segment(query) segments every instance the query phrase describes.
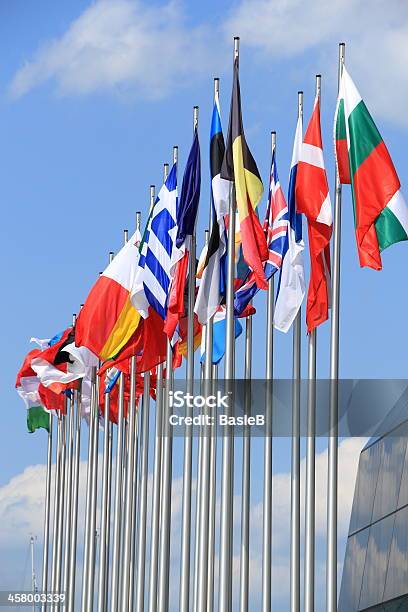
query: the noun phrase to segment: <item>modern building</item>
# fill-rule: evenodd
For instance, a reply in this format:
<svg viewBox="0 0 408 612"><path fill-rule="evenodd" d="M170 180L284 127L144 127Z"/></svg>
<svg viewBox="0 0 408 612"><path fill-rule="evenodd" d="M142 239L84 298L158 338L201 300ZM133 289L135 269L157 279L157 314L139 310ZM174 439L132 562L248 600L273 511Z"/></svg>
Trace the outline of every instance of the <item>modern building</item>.
<svg viewBox="0 0 408 612"><path fill-rule="evenodd" d="M339 612L376 611L387 612L408 611L408 408L408 402L405 395L398 404L383 429L389 433L372 438L361 453L355 490L339 600Z"/></svg>

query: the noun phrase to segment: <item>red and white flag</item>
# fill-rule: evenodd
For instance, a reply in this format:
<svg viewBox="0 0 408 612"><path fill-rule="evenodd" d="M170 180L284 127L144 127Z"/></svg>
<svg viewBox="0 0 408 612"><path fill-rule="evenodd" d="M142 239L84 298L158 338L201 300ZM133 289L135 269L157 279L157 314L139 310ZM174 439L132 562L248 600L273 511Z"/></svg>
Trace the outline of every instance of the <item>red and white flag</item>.
<svg viewBox="0 0 408 612"><path fill-rule="evenodd" d="M328 319L328 311L330 304L331 288L330 265L330 241L332 233L332 212L328 182L324 163L320 119L320 98L316 96L313 112L302 144L301 155L298 165L296 184L296 193L297 211L304 214L307 218L311 268L308 292L306 318L308 333Z"/></svg>

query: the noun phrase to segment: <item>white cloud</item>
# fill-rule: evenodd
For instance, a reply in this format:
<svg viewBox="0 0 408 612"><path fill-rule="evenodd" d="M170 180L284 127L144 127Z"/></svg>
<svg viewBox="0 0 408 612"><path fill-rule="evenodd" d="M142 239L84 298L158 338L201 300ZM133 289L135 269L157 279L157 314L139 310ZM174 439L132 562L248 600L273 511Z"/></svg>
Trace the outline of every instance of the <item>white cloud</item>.
<svg viewBox="0 0 408 612"><path fill-rule="evenodd" d="M408 94L408 77L406 69L408 58L408 48L406 44L408 33L408 14L405 3L400 0L330 0L312 0L308 3L301 0L243 0L232 11L224 28L228 36L239 32L244 45L253 47L270 62L276 62L283 58L299 58L308 51L314 52L313 66L334 84L337 77L337 42L347 42L346 59L349 69L369 107L382 116L398 124L408 125L405 100ZM299 70L294 61L291 70Z"/></svg>
<svg viewBox="0 0 408 612"><path fill-rule="evenodd" d="M61 38L48 42L40 48L31 60L18 70L10 86L10 94L15 97L22 96L37 86L49 80L55 81L59 94L88 94L95 91L112 90L119 93L130 90L146 98L160 98L175 88L191 82L206 70L212 47L207 46L210 32L203 27L192 27L187 22L180 5L176 0L172 0L161 6L153 6L141 0L97 0L88 7L68 28Z"/></svg>
<svg viewBox="0 0 408 612"><path fill-rule="evenodd" d="M26 555L30 533L38 535L37 558L37 573L41 568L43 519L45 486L45 465L28 466L21 474L14 477L0 489L0 546L3 558L0 564L0 584L5 588L21 588L22 560ZM284 606L288 603L289 583L290 485L290 473L274 474L273 483L273 601ZM339 538L344 541L347 534L359 454L366 440L362 439L350 439L340 442L339 451ZM171 571L171 600L175 610L178 603L182 509L182 478L174 478L172 489ZM250 545L250 577L251 599L253 605L260 601L262 566L262 503L254 501L251 508ZM326 500L327 450L316 456L316 534L318 539L324 541L326 530ZM234 585L239 585L239 570L240 510L241 505L240 492L236 491L234 505ZM85 512L86 462L82 460L80 475L80 500L79 516L83 517ZM193 479L192 529L192 569L194 564L195 510L195 479ZM78 540L79 558L81 554L83 539L83 521L79 520ZM149 518L151 501L152 481L151 476L148 483L149 499ZM150 557L150 526L148 522L147 557ZM215 558L215 580L217 586L219 558ZM220 501L218 498L216 523L218 531L220 512ZM304 496L304 461L302 461L302 501ZM316 565L324 570L324 559L318 557ZM81 559L77 576L81 575ZM101 471L102 460L100 455L99 466ZM238 597L239 590L237 589L234 597ZM3 562L6 554L8 563ZM342 559L338 559L340 568Z"/></svg>

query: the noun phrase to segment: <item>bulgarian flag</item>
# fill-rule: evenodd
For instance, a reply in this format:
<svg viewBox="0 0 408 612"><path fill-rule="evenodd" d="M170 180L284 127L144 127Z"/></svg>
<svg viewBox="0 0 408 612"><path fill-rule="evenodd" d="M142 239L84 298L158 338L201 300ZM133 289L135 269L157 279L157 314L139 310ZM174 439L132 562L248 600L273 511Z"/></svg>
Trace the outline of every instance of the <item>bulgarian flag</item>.
<svg viewBox="0 0 408 612"><path fill-rule="evenodd" d="M360 265L378 270L382 269L381 251L393 244L408 239L408 209L400 188L400 182L388 150L365 104L346 69L343 67L335 116L334 133L335 137L337 165L341 184L351 184L353 201L357 246L359 255Z"/></svg>

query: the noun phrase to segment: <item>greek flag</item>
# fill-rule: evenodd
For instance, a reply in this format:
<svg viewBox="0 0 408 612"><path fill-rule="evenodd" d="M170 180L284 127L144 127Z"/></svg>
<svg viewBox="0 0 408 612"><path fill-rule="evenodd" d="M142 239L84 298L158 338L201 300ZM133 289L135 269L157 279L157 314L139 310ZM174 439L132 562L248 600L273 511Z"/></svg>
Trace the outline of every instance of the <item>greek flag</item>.
<svg viewBox="0 0 408 612"><path fill-rule="evenodd" d="M302 304L305 293L305 286L303 256L304 244L302 237L302 217L296 210L295 190L298 162L300 158L302 145L302 121L300 117L298 119L293 150L289 182L288 199L289 225L287 236L287 247L284 254L281 268L274 314L274 326L281 331L288 332Z"/></svg>
<svg viewBox="0 0 408 612"><path fill-rule="evenodd" d="M149 314L149 306L155 310L164 321L167 310L167 304L173 272L172 265L172 258L174 258L175 242L177 231L177 209L178 205L177 186L177 164L174 164L167 178L158 195L146 229L138 266L134 288L131 294L131 302L135 309L139 311L143 318L147 318Z"/></svg>

